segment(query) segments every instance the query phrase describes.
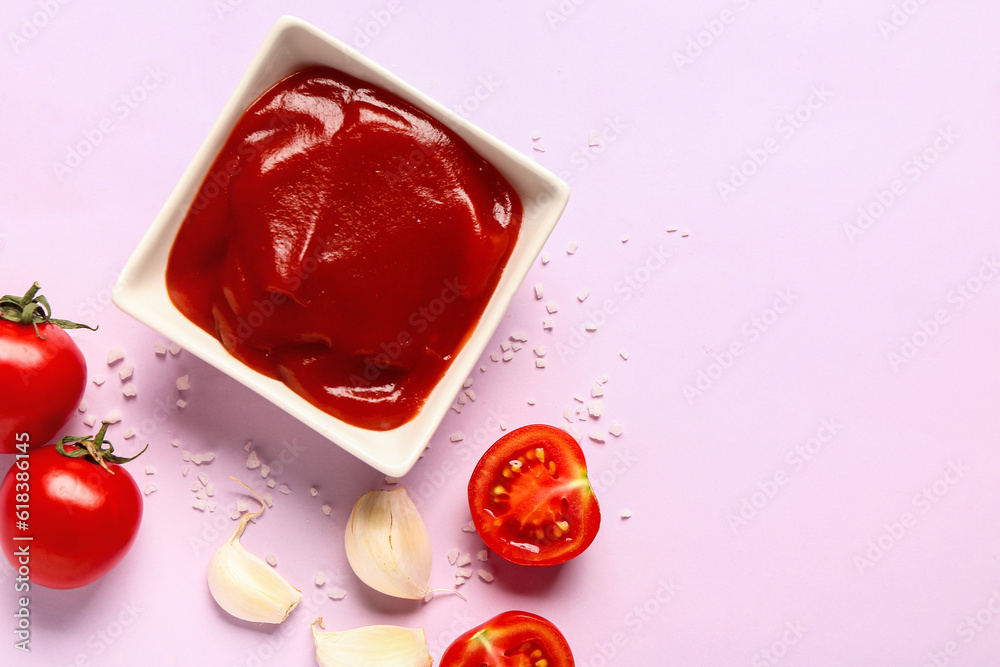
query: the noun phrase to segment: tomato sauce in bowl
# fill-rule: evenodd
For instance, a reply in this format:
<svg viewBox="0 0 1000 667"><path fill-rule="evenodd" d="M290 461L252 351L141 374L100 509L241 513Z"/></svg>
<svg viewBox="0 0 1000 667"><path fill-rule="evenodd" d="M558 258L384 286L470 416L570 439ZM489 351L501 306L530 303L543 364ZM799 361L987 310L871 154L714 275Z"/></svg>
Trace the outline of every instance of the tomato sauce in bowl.
<svg viewBox="0 0 1000 667"><path fill-rule="evenodd" d="M349 424L372 430L394 429L413 418L474 329L493 292L514 247L521 226L522 204L516 192L497 170L443 124L390 93L329 67L311 67L286 77L261 96L241 117L206 176L179 230L169 256L166 279L170 300L188 319L216 337L230 354L260 373L279 380L321 410Z"/></svg>

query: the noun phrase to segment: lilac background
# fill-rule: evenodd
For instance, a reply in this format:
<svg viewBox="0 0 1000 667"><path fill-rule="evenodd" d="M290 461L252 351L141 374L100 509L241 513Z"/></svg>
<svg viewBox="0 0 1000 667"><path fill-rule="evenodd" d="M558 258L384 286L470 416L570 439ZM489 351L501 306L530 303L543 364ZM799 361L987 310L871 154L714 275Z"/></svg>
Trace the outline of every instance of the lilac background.
<svg viewBox="0 0 1000 667"><path fill-rule="evenodd" d="M0 660L41 665L313 664L309 623L321 613L333 629L382 622L424 627L435 659L456 634L508 608L524 608L552 619L568 637L579 665L986 665L1000 662L998 371L997 191L1000 11L984 2L717 0L708 3L514 2L170 2L7 0L1 10L0 264L5 292L21 292L37 278L61 317L100 323L100 331L73 333L104 386L87 385L88 414L124 413L117 438L130 426L141 432L119 449L151 448L131 469L141 486L154 482L138 541L121 566L95 585L74 591L31 590L32 652L13 651L14 575L5 564L0 581ZM532 270L474 376L475 401L447 417L425 458L402 480L416 497L433 534L435 586L452 586L448 550L478 551L481 542L460 528L468 519L464 485L478 456L508 425L562 422L563 411L607 374L602 417L574 424L585 433L621 421L624 434L583 442L605 517L600 535L586 555L560 568L530 571L490 559L494 583L473 579L462 588L469 601L443 596L427 604L391 600L365 589L346 565L341 535L354 498L384 479L190 354L158 358L152 348L158 336L110 306L111 284L202 140L266 32L281 13L311 21L563 177L573 188L570 204L546 247L552 261ZM279 571L306 593L301 607L277 630L230 620L212 601L204 581L207 558L235 526L226 515L240 495L228 475L264 482L244 466L247 439L290 488L243 538L255 554L275 553ZM135 368L136 399L126 400L106 352L121 345ZM191 509L194 474L205 471L218 486L214 515ZM529 342L509 363L488 358L515 331L528 332ZM182 477L181 450L216 453L216 460ZM189 374L188 407L158 420L179 396L173 381ZM560 304L552 332L540 327L549 300ZM532 346L546 345L548 367L536 370ZM327 588L348 591L341 602L326 598ZM332 581L323 589L311 583L321 570ZM85 432L80 414L66 430Z"/></svg>

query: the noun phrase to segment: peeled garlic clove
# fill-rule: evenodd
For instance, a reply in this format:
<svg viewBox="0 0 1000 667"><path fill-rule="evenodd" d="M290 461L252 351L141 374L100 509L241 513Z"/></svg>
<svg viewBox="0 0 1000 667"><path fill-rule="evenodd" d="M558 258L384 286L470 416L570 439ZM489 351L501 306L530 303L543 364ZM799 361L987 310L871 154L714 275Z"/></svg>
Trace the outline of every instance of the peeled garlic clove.
<svg viewBox="0 0 1000 667"><path fill-rule="evenodd" d="M233 536L217 550L210 560L208 568L208 581L210 590L217 603L230 614L243 620L262 623L282 623L301 599L301 592L292 586L264 561L246 550L239 541L249 521L258 516L264 511L263 501L260 511L243 515Z"/></svg>
<svg viewBox="0 0 1000 667"><path fill-rule="evenodd" d="M431 667L434 661L428 651L423 630L387 625L370 626L339 632L320 632L316 626L324 627L321 617L314 621L312 628L317 660L320 667L368 667L374 665L381 667Z"/></svg>
<svg viewBox="0 0 1000 667"><path fill-rule="evenodd" d="M389 491L377 490L366 493L355 504L346 528L345 543L348 560L353 570L361 580L374 589L392 596L411 599L423 599L429 592L431 569L431 548L429 535L420 514L403 487Z"/></svg>

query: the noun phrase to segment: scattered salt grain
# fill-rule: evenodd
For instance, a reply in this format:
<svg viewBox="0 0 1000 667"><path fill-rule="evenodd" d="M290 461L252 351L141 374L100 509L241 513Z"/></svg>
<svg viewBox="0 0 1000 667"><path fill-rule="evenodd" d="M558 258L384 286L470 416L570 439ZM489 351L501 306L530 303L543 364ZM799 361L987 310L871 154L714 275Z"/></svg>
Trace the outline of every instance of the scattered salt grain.
<svg viewBox="0 0 1000 667"><path fill-rule="evenodd" d="M464 578L457 576L456 575L455 583L456 588L465 584L467 580Z"/></svg>
<svg viewBox="0 0 1000 667"><path fill-rule="evenodd" d="M628 235L624 235L621 239L621 241L623 244L628 242L629 238L629 236Z"/></svg>
<svg viewBox="0 0 1000 667"><path fill-rule="evenodd" d="M533 398L528 398L526 401L529 406L533 406L536 404L536 400Z"/></svg>
<svg viewBox="0 0 1000 667"><path fill-rule="evenodd" d="M257 454L255 451L251 451L247 459L246 463L246 467L251 470L259 468L261 464Z"/></svg>
<svg viewBox="0 0 1000 667"><path fill-rule="evenodd" d="M157 472L156 471L155 467L151 465L147 465L146 467L145 465L144 471L146 475L153 475Z"/></svg>
<svg viewBox="0 0 1000 667"><path fill-rule="evenodd" d="M589 289L583 288L577 295L577 299L581 302L585 301L588 297L590 293Z"/></svg>
<svg viewBox="0 0 1000 667"><path fill-rule="evenodd" d="M595 131L590 131L588 141L588 145L591 147L595 147L600 145L600 139L598 133Z"/></svg>
<svg viewBox="0 0 1000 667"><path fill-rule="evenodd" d="M451 434L450 439L451 442L459 442L464 439L464 435L461 431Z"/></svg>
<svg viewBox="0 0 1000 667"><path fill-rule="evenodd" d="M543 329L547 330L551 330L554 325L554 321L550 318L545 318L542 322Z"/></svg>
<svg viewBox="0 0 1000 667"><path fill-rule="evenodd" d="M486 562L488 559L488 551L485 549L479 551L477 555L477 559L481 562Z"/></svg>
<svg viewBox="0 0 1000 667"><path fill-rule="evenodd" d="M581 404L585 402L585 397L581 394L578 393L573 396L574 400Z"/></svg>
<svg viewBox="0 0 1000 667"><path fill-rule="evenodd" d="M609 433L613 436L617 437L621 435L623 431L623 428L619 421L614 421L609 428Z"/></svg>
<svg viewBox="0 0 1000 667"><path fill-rule="evenodd" d="M493 574L485 570L479 568L478 575L483 581L488 583L493 582L495 578Z"/></svg>
<svg viewBox="0 0 1000 667"><path fill-rule="evenodd" d="M539 140L541 138L541 134L538 132L536 132L532 134L532 140L535 141Z"/></svg>
<svg viewBox="0 0 1000 667"><path fill-rule="evenodd" d="M267 480L266 485L269 488L275 488L276 484L276 482L273 478Z"/></svg>
<svg viewBox="0 0 1000 667"><path fill-rule="evenodd" d="M541 152L545 152L545 148L541 142L536 142L533 146L534 150Z"/></svg>
<svg viewBox="0 0 1000 667"><path fill-rule="evenodd" d="M182 453L182 460L186 462L191 461L191 453L187 450L182 450L181 455Z"/></svg>
<svg viewBox="0 0 1000 667"><path fill-rule="evenodd" d="M547 253L543 252L540 256L541 263L544 265L549 263L550 259L550 255Z"/></svg>
<svg viewBox="0 0 1000 667"><path fill-rule="evenodd" d="M119 376L122 381L128 380L133 374L134 370L134 365L129 362L125 362L122 366L119 371Z"/></svg>
<svg viewBox="0 0 1000 667"><path fill-rule="evenodd" d="M123 439L129 439L133 438L136 434L135 429L130 427L124 431L122 435Z"/></svg>
<svg viewBox="0 0 1000 667"><path fill-rule="evenodd" d="M456 576L460 577L468 578L474 575L474 570L470 568L459 567L456 571Z"/></svg>
<svg viewBox="0 0 1000 667"><path fill-rule="evenodd" d="M273 507L273 503L274 501L272 493L265 493L263 496L264 501L268 508Z"/></svg>
<svg viewBox="0 0 1000 667"><path fill-rule="evenodd" d="M309 491L310 495L313 497L317 497L318 495L318 489L314 487L311 487Z"/></svg>
<svg viewBox="0 0 1000 667"><path fill-rule="evenodd" d="M509 341L505 341L501 342L500 347L503 352L507 352L511 349L511 345Z"/></svg>
<svg viewBox="0 0 1000 667"><path fill-rule="evenodd" d="M605 443L605 438L604 433L598 429L592 429L588 435L589 439L595 442L600 443Z"/></svg>
<svg viewBox="0 0 1000 667"><path fill-rule="evenodd" d="M541 283L534 286L534 291L536 299L540 300L540 299L544 298L544 289Z"/></svg>
<svg viewBox="0 0 1000 667"><path fill-rule="evenodd" d="M585 324L585 329L589 332L593 332L597 331L598 328L596 324L590 323Z"/></svg>
<svg viewBox="0 0 1000 667"><path fill-rule="evenodd" d="M544 357L547 352L547 348L543 345L539 344L534 347L534 353L539 357Z"/></svg>
<svg viewBox="0 0 1000 667"><path fill-rule="evenodd" d="M180 442L178 439L174 439L170 441L171 446L176 448L180 446Z"/></svg>
<svg viewBox="0 0 1000 667"><path fill-rule="evenodd" d="M134 383L129 382L122 388L122 394L128 398L132 398L136 396L137 392Z"/></svg>
<svg viewBox="0 0 1000 667"><path fill-rule="evenodd" d="M475 402L477 397L476 393L472 390L468 388L465 393L469 400Z"/></svg>
<svg viewBox="0 0 1000 667"><path fill-rule="evenodd" d="M629 509L625 509L621 511L620 515L622 519L627 519L631 517L632 513Z"/></svg>
<svg viewBox="0 0 1000 667"><path fill-rule="evenodd" d="M511 346L511 350L514 352L521 351L519 350L523 349L523 344L519 342L514 342Z"/></svg>
<svg viewBox="0 0 1000 667"><path fill-rule="evenodd" d="M448 561L450 565L456 565L460 551L456 548L449 551L448 556Z"/></svg>
<svg viewBox="0 0 1000 667"><path fill-rule="evenodd" d="M314 578L314 582L317 587L322 587L327 581L326 576L322 573L317 573Z"/></svg>
<svg viewBox="0 0 1000 667"><path fill-rule="evenodd" d="M93 427L96 422L96 418L92 415L87 415L83 421L85 425L89 427Z"/></svg>
<svg viewBox="0 0 1000 667"><path fill-rule="evenodd" d="M388 485L394 485L398 483L399 479L396 477L391 476L387 474L384 478L384 482Z"/></svg>
<svg viewBox="0 0 1000 667"><path fill-rule="evenodd" d="M247 501L243 499L241 499L236 502L236 509L241 513L248 511L249 505Z"/></svg>
<svg viewBox="0 0 1000 667"><path fill-rule="evenodd" d="M594 400L589 403L588 409L589 415L594 418L599 418L602 413L602 402L599 400Z"/></svg>
<svg viewBox="0 0 1000 667"><path fill-rule="evenodd" d="M472 562L472 558L470 554L464 552L457 560L455 564L461 568L468 566Z"/></svg>
<svg viewBox="0 0 1000 667"><path fill-rule="evenodd" d="M471 520L461 527L463 532L468 532L472 533L476 532L475 523Z"/></svg>
<svg viewBox="0 0 1000 667"><path fill-rule="evenodd" d="M286 484L282 484L278 489L279 492L283 494L288 495L291 493L291 489Z"/></svg>
<svg viewBox="0 0 1000 667"><path fill-rule="evenodd" d="M92 381L95 385L99 386L103 384L105 382L105 378L103 376L97 375L92 377Z"/></svg>
<svg viewBox="0 0 1000 667"><path fill-rule="evenodd" d="M546 309L549 314L554 314L558 311L558 307L557 302L551 301L546 304Z"/></svg>
<svg viewBox="0 0 1000 667"><path fill-rule="evenodd" d="M535 360L535 364L536 368L542 369L546 367L546 360L540 358Z"/></svg>
<svg viewBox="0 0 1000 667"><path fill-rule="evenodd" d="M467 388L471 387L474 383L474 381L472 377L468 377L463 384L463 388Z"/></svg>
<svg viewBox="0 0 1000 667"><path fill-rule="evenodd" d="M205 486L205 492L208 497L215 497L215 487L214 483L210 482Z"/></svg>
<svg viewBox="0 0 1000 667"><path fill-rule="evenodd" d="M167 348L166 344L158 340L154 342L154 350L155 354L161 356L165 356L167 352Z"/></svg>
<svg viewBox="0 0 1000 667"><path fill-rule="evenodd" d="M339 601L345 598L347 593L345 590L338 588L328 591L328 596L330 599Z"/></svg>
<svg viewBox="0 0 1000 667"><path fill-rule="evenodd" d="M175 403L177 407L181 409L185 408L188 404L186 400L182 399L178 399Z"/></svg>
<svg viewBox="0 0 1000 667"><path fill-rule="evenodd" d="M689 230L686 229L681 231L681 236L684 237L688 237L690 234L690 230Z"/></svg>
<svg viewBox="0 0 1000 667"><path fill-rule="evenodd" d="M623 360L628 360L629 358L629 354L626 350L621 350L619 354Z"/></svg>
<svg viewBox="0 0 1000 667"><path fill-rule="evenodd" d="M502 359L504 362L508 362L512 360L514 356L514 351L512 350L508 350L503 354Z"/></svg>
<svg viewBox="0 0 1000 667"><path fill-rule="evenodd" d="M666 231L669 233L673 233L677 231L678 231L678 227L674 226L666 227Z"/></svg>
<svg viewBox="0 0 1000 667"><path fill-rule="evenodd" d="M266 479L270 472L270 465L261 463L260 470L261 477Z"/></svg>
<svg viewBox="0 0 1000 667"><path fill-rule="evenodd" d="M81 402L77 408L79 412L84 412L88 409L88 405L86 401L81 401Z"/></svg>
<svg viewBox="0 0 1000 667"><path fill-rule="evenodd" d="M177 378L175 383L178 390L183 391L190 389L189 375L184 375Z"/></svg>
<svg viewBox="0 0 1000 667"><path fill-rule="evenodd" d="M157 490L157 487L152 483L148 483L144 486L143 491L144 495L149 495Z"/></svg>
<svg viewBox="0 0 1000 667"><path fill-rule="evenodd" d="M241 514L238 510L233 510L229 515L232 521L237 521L240 519Z"/></svg>
<svg viewBox="0 0 1000 667"><path fill-rule="evenodd" d="M267 554L266 559L267 563L273 567L277 566L277 560L275 555L273 554Z"/></svg>
<svg viewBox="0 0 1000 667"><path fill-rule="evenodd" d="M197 510L204 511L207 507L207 500L199 498L196 498L193 502L192 507Z"/></svg>
<svg viewBox="0 0 1000 667"><path fill-rule="evenodd" d="M329 504L325 504L321 506L321 510L325 516L330 516L331 512L332 512L332 508Z"/></svg>
<svg viewBox="0 0 1000 667"><path fill-rule="evenodd" d="M573 255L577 250L579 246L577 242L573 240L566 249L566 253L569 255Z"/></svg>
<svg viewBox="0 0 1000 667"><path fill-rule="evenodd" d="M121 413L117 410L113 410L106 416L104 421L106 421L112 424L120 422L122 418Z"/></svg>
<svg viewBox="0 0 1000 667"><path fill-rule="evenodd" d="M206 473L202 472L198 472L197 478L203 486L209 484L210 479Z"/></svg>
<svg viewBox="0 0 1000 667"><path fill-rule="evenodd" d="M252 441L248 440L245 444L244 446L244 450L248 452L250 451L253 445Z"/></svg>
<svg viewBox="0 0 1000 667"><path fill-rule="evenodd" d="M491 353L490 357L493 362L497 362L501 359L498 353L494 352L495 353Z"/></svg>
<svg viewBox="0 0 1000 667"><path fill-rule="evenodd" d="M107 356L107 365L111 366L122 360L124 357L124 353L123 348L120 347L110 350Z"/></svg>
<svg viewBox="0 0 1000 667"><path fill-rule="evenodd" d="M176 356L181 352L181 348L179 344L173 343L169 345L168 349L171 355Z"/></svg>
<svg viewBox="0 0 1000 667"><path fill-rule="evenodd" d="M189 474L190 470L190 466L186 465L182 467L182 476L186 476L185 477Z"/></svg>
<svg viewBox="0 0 1000 667"><path fill-rule="evenodd" d="M598 398L604 395L603 389L600 383L596 382L592 385L591 392L591 396L594 398Z"/></svg>

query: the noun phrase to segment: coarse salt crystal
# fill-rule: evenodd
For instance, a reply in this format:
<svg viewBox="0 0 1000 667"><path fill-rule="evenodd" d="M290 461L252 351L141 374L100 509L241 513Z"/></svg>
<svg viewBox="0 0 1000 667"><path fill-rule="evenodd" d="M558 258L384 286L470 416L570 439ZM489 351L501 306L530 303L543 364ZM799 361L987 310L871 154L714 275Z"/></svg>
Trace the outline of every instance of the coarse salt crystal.
<svg viewBox="0 0 1000 667"><path fill-rule="evenodd" d="M178 390L183 391L190 389L189 375L184 375L177 378L175 384Z"/></svg>
<svg viewBox="0 0 1000 667"><path fill-rule="evenodd" d="M536 132L532 134L532 140L535 141L539 140L541 138L541 134L538 132Z"/></svg>
<svg viewBox="0 0 1000 667"><path fill-rule="evenodd" d="M550 318L545 318L542 322L543 329L547 330L551 330L554 325L554 321Z"/></svg>
<svg viewBox="0 0 1000 667"><path fill-rule="evenodd" d="M248 440L245 444L244 446L244 450L248 452L250 451L253 445L252 441Z"/></svg>
<svg viewBox="0 0 1000 667"><path fill-rule="evenodd" d="M272 493L265 493L263 496L264 501L268 508L273 507L273 503L274 501Z"/></svg>
<svg viewBox="0 0 1000 667"><path fill-rule="evenodd" d="M191 491L196 493L202 490L203 489L203 485L200 481L196 481L194 482L193 482L190 488Z"/></svg>
<svg viewBox="0 0 1000 667"><path fill-rule="evenodd" d="M514 354L513 350L508 350L503 354L502 359L504 362L508 362L512 360L514 356Z"/></svg>
<svg viewBox="0 0 1000 667"><path fill-rule="evenodd" d="M79 412L86 412L88 408L88 405L86 401L81 401L81 402L77 408Z"/></svg>
<svg viewBox="0 0 1000 667"><path fill-rule="evenodd" d="M629 354L626 350L621 350L619 354L623 360L628 360L629 358Z"/></svg>
<svg viewBox="0 0 1000 667"><path fill-rule="evenodd" d="M543 265L548 264L550 260L550 256L548 253L544 252L540 254L540 260Z"/></svg>
<svg viewBox="0 0 1000 667"><path fill-rule="evenodd" d="M143 491L144 495L149 495L157 490L157 487L152 483L148 483L144 486Z"/></svg>
<svg viewBox="0 0 1000 667"><path fill-rule="evenodd" d="M398 483L399 479L396 477L388 475L387 474L384 478L384 482L389 485L394 485Z"/></svg>
<svg viewBox="0 0 1000 667"><path fill-rule="evenodd" d="M247 501L243 499L241 499L236 502L236 507L237 511L241 512L245 512L249 509L249 505Z"/></svg>
<svg viewBox="0 0 1000 667"><path fill-rule="evenodd" d="M622 244L623 243L627 243L629 239L629 237L628 235L624 235L621 239Z"/></svg>
<svg viewBox="0 0 1000 667"><path fill-rule="evenodd" d="M274 489L276 485L276 481L272 478L267 480L266 485L270 488Z"/></svg>
<svg viewBox="0 0 1000 667"><path fill-rule="evenodd" d="M577 250L579 246L577 242L573 240L566 249L566 253L569 255L573 255Z"/></svg>
<svg viewBox="0 0 1000 667"><path fill-rule="evenodd" d="M459 442L464 439L464 435L461 431L451 434L450 439L451 442Z"/></svg>
<svg viewBox="0 0 1000 667"><path fill-rule="evenodd" d="M602 415L602 402L599 400L594 400L590 402L588 407L588 411L591 417L598 418Z"/></svg>
<svg viewBox="0 0 1000 667"><path fill-rule="evenodd" d="M193 502L192 507L197 510L204 511L207 507L207 500L200 498L196 498Z"/></svg>
<svg viewBox="0 0 1000 667"><path fill-rule="evenodd" d="M592 386L591 391L591 397L597 398L603 396L604 392L602 387L599 383L595 382Z"/></svg>
<svg viewBox="0 0 1000 667"><path fill-rule="evenodd" d="M207 506L209 512L213 512L216 510L217 506L217 502L213 501L208 501Z"/></svg>
<svg viewBox="0 0 1000 667"><path fill-rule="evenodd" d="M511 345L509 341L505 341L501 342L500 347L503 352L507 352L511 349Z"/></svg>
<svg viewBox="0 0 1000 667"><path fill-rule="evenodd" d="M476 530L474 521L471 520L462 526L462 532L469 532L473 533L477 531Z"/></svg>
<svg viewBox="0 0 1000 667"><path fill-rule="evenodd" d="M230 514L230 518L234 521L238 521L241 517L241 513L237 510L233 510Z"/></svg>
<svg viewBox="0 0 1000 667"><path fill-rule="evenodd" d="M158 340L154 342L154 353L160 356L164 356L167 352L167 348L166 344Z"/></svg>
<svg viewBox="0 0 1000 667"><path fill-rule="evenodd" d="M94 415L87 415L83 420L84 424L89 427L93 427L96 422L96 419Z"/></svg>
<svg viewBox="0 0 1000 667"><path fill-rule="evenodd" d="M129 382L122 388L122 393L125 397L129 398L136 397L137 392L133 382Z"/></svg>
<svg viewBox="0 0 1000 667"><path fill-rule="evenodd" d="M534 291L536 299L540 300L540 299L544 298L544 289L541 283L534 286Z"/></svg>
<svg viewBox="0 0 1000 667"><path fill-rule="evenodd" d="M534 349L534 353L539 357L544 357L547 352L547 348L541 344L537 344Z"/></svg>
<svg viewBox="0 0 1000 667"><path fill-rule="evenodd" d="M590 131L588 139L588 144L591 148L600 145L600 139L598 133L595 131Z"/></svg>
<svg viewBox="0 0 1000 667"><path fill-rule="evenodd" d="M287 495L291 493L291 489L286 484L282 484L278 489L279 492L283 494Z"/></svg>
<svg viewBox="0 0 1000 667"><path fill-rule="evenodd" d="M174 439L170 441L171 446L175 447L176 448L180 446L180 442L178 439Z"/></svg>
<svg viewBox="0 0 1000 667"><path fill-rule="evenodd" d="M129 439L133 438L136 434L135 429L130 427L124 431L122 435L123 439Z"/></svg>
<svg viewBox="0 0 1000 667"><path fill-rule="evenodd" d="M467 388L471 387L474 383L474 381L472 377L468 377L463 384L463 388Z"/></svg>
<svg viewBox="0 0 1000 667"><path fill-rule="evenodd" d="M332 508L329 504L325 504L321 506L321 510L325 516L330 516L331 512L332 512Z"/></svg>
<svg viewBox="0 0 1000 667"><path fill-rule="evenodd" d="M532 406L536 404L536 400L533 398L528 398L526 401L529 406Z"/></svg>
<svg viewBox="0 0 1000 667"><path fill-rule="evenodd" d="M328 596L330 599L339 601L345 598L347 594L345 590L338 588L328 591Z"/></svg>
<svg viewBox="0 0 1000 667"><path fill-rule="evenodd" d="M267 554L266 558L266 562L273 567L277 566L277 560L275 555L273 554Z"/></svg>
<svg viewBox="0 0 1000 667"><path fill-rule="evenodd" d="M327 581L326 576L322 573L317 573L314 578L314 582L317 587L322 587Z"/></svg>
<svg viewBox="0 0 1000 667"><path fill-rule="evenodd" d="M545 152L545 148L541 142L536 142L533 146L534 150L541 152Z"/></svg>
<svg viewBox="0 0 1000 667"><path fill-rule="evenodd" d="M516 331L509 336L511 341L520 342L522 343L528 341L528 336L526 332L520 331Z"/></svg>
<svg viewBox="0 0 1000 667"><path fill-rule="evenodd" d="M593 332L597 331L598 328L596 324L590 323L585 324L585 329L589 332Z"/></svg>
<svg viewBox="0 0 1000 667"><path fill-rule="evenodd" d="M247 469L255 469L259 468L261 464L257 454L255 451L251 451L247 459L246 464Z"/></svg>
<svg viewBox="0 0 1000 667"><path fill-rule="evenodd" d="M595 442L600 443L605 443L605 437L602 431L598 429L592 429L588 435L589 439Z"/></svg>
<svg viewBox="0 0 1000 667"><path fill-rule="evenodd" d="M317 497L318 495L318 489L315 487L311 487L309 491L311 496L313 497Z"/></svg>
<svg viewBox="0 0 1000 667"><path fill-rule="evenodd" d="M464 567L468 565L472 562L472 558L470 554L464 553L457 559L456 564L459 567Z"/></svg>
<svg viewBox="0 0 1000 667"><path fill-rule="evenodd" d="M191 460L191 453L187 450L182 450L181 455L182 453L182 460L186 462Z"/></svg>
<svg viewBox="0 0 1000 667"><path fill-rule="evenodd" d="M472 389L467 389L465 392L465 396L467 396L470 401L476 401L477 395Z"/></svg>
<svg viewBox="0 0 1000 667"><path fill-rule="evenodd" d="M122 366L119 371L119 376L122 381L128 380L133 374L134 370L134 365L129 362L125 362Z"/></svg>
<svg viewBox="0 0 1000 667"><path fill-rule="evenodd" d="M678 227L674 226L671 226L666 228L667 233L672 233L678 231Z"/></svg>
<svg viewBox="0 0 1000 667"><path fill-rule="evenodd" d="M590 293L589 289L583 288L577 295L577 299L581 302L585 301L588 297Z"/></svg>
<svg viewBox="0 0 1000 667"><path fill-rule="evenodd" d="M491 353L490 357L493 362L497 362L501 359L498 353L494 352L495 353Z"/></svg>
<svg viewBox="0 0 1000 667"><path fill-rule="evenodd" d="M542 369L546 367L546 359L540 358L535 360L535 364L536 368Z"/></svg>
<svg viewBox="0 0 1000 667"><path fill-rule="evenodd" d="M493 574L483 569L478 569L478 575L483 581L488 583L493 582L495 578Z"/></svg>
<svg viewBox="0 0 1000 667"><path fill-rule="evenodd" d="M549 314L554 314L558 311L558 307L557 302L551 301L546 304L546 309Z"/></svg>
<svg viewBox="0 0 1000 667"><path fill-rule="evenodd" d="M107 365L111 366L122 360L124 357L124 353L123 348L120 347L110 350L107 356Z"/></svg>
<svg viewBox="0 0 1000 667"><path fill-rule="evenodd" d="M198 472L197 478L201 483L203 485L207 485L210 481L208 475L203 472Z"/></svg>
<svg viewBox="0 0 1000 667"><path fill-rule="evenodd" d="M122 418L121 413L117 410L112 410L106 417L104 421L106 421L112 424L120 422Z"/></svg>
<svg viewBox="0 0 1000 667"><path fill-rule="evenodd" d="M182 409L186 407L187 405L187 401L183 399L179 399L174 403L178 406L177 407Z"/></svg>
<svg viewBox="0 0 1000 667"><path fill-rule="evenodd" d="M92 377L92 381L95 385L99 386L103 384L105 382L105 378L103 376L97 375Z"/></svg>
<svg viewBox="0 0 1000 667"><path fill-rule="evenodd" d="M631 517L632 513L629 509L625 509L621 511L620 515L622 519L627 519Z"/></svg>
<svg viewBox="0 0 1000 667"><path fill-rule="evenodd" d="M266 479L270 472L270 465L261 463L260 470L261 477Z"/></svg>
<svg viewBox="0 0 1000 667"><path fill-rule="evenodd" d="M448 556L448 561L450 565L456 565L460 553L457 548L449 551Z"/></svg>
<svg viewBox="0 0 1000 667"><path fill-rule="evenodd" d="M609 428L609 433L613 436L617 437L621 435L623 431L623 428L620 422L614 421Z"/></svg>
<svg viewBox="0 0 1000 667"><path fill-rule="evenodd" d="M145 474L148 475L152 475L156 473L156 470L154 466L150 465L146 465L144 469Z"/></svg>
<svg viewBox="0 0 1000 667"><path fill-rule="evenodd" d="M190 466L186 465L182 467L182 476L186 476L185 477L189 474L190 470Z"/></svg>
<svg viewBox="0 0 1000 667"><path fill-rule="evenodd" d="M681 231L681 236L684 237L688 237L690 234L690 230L689 230L686 229Z"/></svg>
<svg viewBox="0 0 1000 667"><path fill-rule="evenodd" d="M470 568L460 567L456 569L456 576L459 577L469 578L474 574L474 570Z"/></svg>
<svg viewBox="0 0 1000 667"><path fill-rule="evenodd" d="M466 579L462 577L456 576L455 580L455 584L456 588L465 584L467 580Z"/></svg>
<svg viewBox="0 0 1000 667"><path fill-rule="evenodd" d="M177 356L181 351L181 346L175 343L169 345L168 349L171 355Z"/></svg>
<svg viewBox="0 0 1000 667"><path fill-rule="evenodd" d="M214 483L210 482L206 484L205 491L206 495L210 497L215 497L215 487Z"/></svg>
<svg viewBox="0 0 1000 667"><path fill-rule="evenodd" d="M517 352L523 348L523 344L519 342L512 343L511 348L512 352Z"/></svg>

